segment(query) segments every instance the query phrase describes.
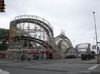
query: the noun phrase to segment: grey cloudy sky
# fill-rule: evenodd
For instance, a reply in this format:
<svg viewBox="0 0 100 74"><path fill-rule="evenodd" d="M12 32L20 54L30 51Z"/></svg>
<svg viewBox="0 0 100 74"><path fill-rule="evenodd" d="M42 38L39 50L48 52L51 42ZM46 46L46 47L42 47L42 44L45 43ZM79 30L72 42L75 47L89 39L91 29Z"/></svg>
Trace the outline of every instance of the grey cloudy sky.
<svg viewBox="0 0 100 74"><path fill-rule="evenodd" d="M46 19L50 22L53 27L55 36L59 35L62 29L63 31L64 29L66 36L68 36L71 41L72 41L73 45L75 45L79 43L84 43L82 42L89 43L87 42L94 44L95 40L94 27L93 17L93 13L91 12L95 11L96 13L96 21L98 32L98 41L100 41L100 37L99 33L100 29L100 11L100 0L5 0L6 4L6 12L4 13L0 13L0 27L3 28L9 28L9 24L10 22L15 16L28 14L31 15L36 15L42 17Z"/></svg>

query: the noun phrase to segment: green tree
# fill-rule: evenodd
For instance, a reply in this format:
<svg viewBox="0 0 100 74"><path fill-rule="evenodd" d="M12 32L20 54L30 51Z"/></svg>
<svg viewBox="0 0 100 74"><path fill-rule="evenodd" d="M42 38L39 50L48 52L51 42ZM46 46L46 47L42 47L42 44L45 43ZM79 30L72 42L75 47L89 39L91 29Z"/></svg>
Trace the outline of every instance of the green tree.
<svg viewBox="0 0 100 74"><path fill-rule="evenodd" d="M7 50L9 45L8 40L9 42L9 30L5 29L0 29L0 50Z"/></svg>

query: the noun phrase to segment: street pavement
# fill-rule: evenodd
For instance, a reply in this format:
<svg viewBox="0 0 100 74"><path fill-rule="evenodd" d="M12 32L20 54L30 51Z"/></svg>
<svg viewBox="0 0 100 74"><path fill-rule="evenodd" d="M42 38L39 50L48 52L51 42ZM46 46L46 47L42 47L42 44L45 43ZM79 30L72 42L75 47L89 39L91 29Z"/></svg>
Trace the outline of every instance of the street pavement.
<svg viewBox="0 0 100 74"><path fill-rule="evenodd" d="M40 60L36 61L36 60L28 62L29 61L20 62L16 61L18 62L14 61L0 61L0 69L6 70L7 71L11 73L9 74L96 74L94 73L98 74L96 73L100 74L100 64L96 64L96 61L92 60L88 61L82 61L78 58L79 59L71 59L55 60Z"/></svg>

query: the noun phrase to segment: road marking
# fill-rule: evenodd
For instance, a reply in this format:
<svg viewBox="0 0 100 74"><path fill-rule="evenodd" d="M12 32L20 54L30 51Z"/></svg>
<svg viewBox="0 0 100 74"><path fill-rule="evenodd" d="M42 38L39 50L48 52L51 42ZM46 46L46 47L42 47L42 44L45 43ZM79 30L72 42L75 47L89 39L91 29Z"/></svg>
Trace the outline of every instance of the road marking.
<svg viewBox="0 0 100 74"><path fill-rule="evenodd" d="M87 69L89 70L93 70L98 67L98 64L96 64L94 65Z"/></svg>

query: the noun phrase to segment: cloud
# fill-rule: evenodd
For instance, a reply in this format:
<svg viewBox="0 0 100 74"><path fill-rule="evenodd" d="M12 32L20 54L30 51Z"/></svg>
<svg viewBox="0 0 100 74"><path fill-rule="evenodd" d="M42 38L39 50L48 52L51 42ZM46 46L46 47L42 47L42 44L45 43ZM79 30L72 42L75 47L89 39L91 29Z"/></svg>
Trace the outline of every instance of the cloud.
<svg viewBox="0 0 100 74"><path fill-rule="evenodd" d="M100 5L100 1L98 0L6 0L6 12L2 14L0 12L0 20L1 20L0 24L3 24L3 26L0 26L1 27L5 28L9 28L9 24L10 22L15 16L27 14L32 15L36 15L42 17L46 19L50 22L54 29L54 33L56 37L59 33L60 35L61 30L64 29L65 31L65 33L73 43L74 45L78 43L87 42L91 42L89 43L96 44L94 43L95 41L94 37L95 37L94 31L94 27L93 16L92 12L95 11L96 13L96 21L98 33L98 40L100 40L99 33L100 23L99 18L100 20L100 8L99 10Z"/></svg>

